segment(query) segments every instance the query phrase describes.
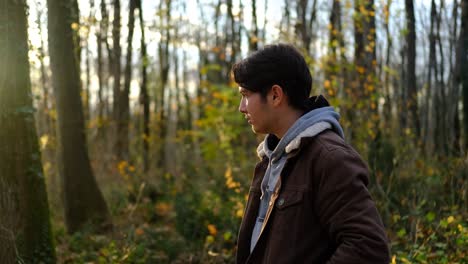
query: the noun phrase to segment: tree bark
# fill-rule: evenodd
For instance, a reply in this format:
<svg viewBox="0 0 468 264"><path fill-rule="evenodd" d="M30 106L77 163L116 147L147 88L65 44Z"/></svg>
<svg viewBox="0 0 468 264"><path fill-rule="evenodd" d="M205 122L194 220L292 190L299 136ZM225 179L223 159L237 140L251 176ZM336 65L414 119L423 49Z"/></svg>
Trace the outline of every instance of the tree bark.
<svg viewBox="0 0 468 264"><path fill-rule="evenodd" d="M41 158L34 120L34 111L31 94L31 87L28 56L27 11L26 1L2 0L0 4L0 44L0 96L0 151L0 257L1 263L55 263L56 261L49 215L49 209Z"/></svg>
<svg viewBox="0 0 468 264"><path fill-rule="evenodd" d="M48 0L47 4L49 12L48 17L49 46L53 85L56 100L57 110L58 161L59 171L62 178L64 206L65 210L65 221L69 234L80 230L89 224L98 231L105 230L111 226L110 218L107 206L99 189L91 168L87 148L82 105L80 97L80 83L78 65L74 56L66 56L73 53L74 48L73 35L71 28L71 16L72 12L71 7L77 0L69 0L65 3L61 0Z"/></svg>
<svg viewBox="0 0 468 264"><path fill-rule="evenodd" d="M163 168L165 159L165 143L167 131L167 122L168 116L166 112L165 96L166 92L166 88L168 80L168 76L170 67L169 58L169 44L171 39L169 23L170 23L171 11L171 0L165 0L160 2L160 11L162 15L160 19L160 25L162 30L164 30L162 34L163 38L160 42L158 46L158 51L160 67L159 98L157 106L159 107L159 138L162 139L159 150L158 168Z"/></svg>
<svg viewBox="0 0 468 264"><path fill-rule="evenodd" d="M250 31L249 38L249 51L252 52L258 49L259 33L257 22L257 7L256 0L251 0L252 16L252 27Z"/></svg>
<svg viewBox="0 0 468 264"><path fill-rule="evenodd" d="M142 105L143 111L143 168L144 172L147 172L149 168L149 139L150 135L149 124L150 117L149 98L147 84L147 66L149 61L147 54L146 48L145 29L143 17L143 11L142 7L141 0L137 0L137 3L139 11L139 17L141 33L141 39L140 46L142 77L141 81L140 100Z"/></svg>
<svg viewBox="0 0 468 264"><path fill-rule="evenodd" d="M107 34L107 30L104 31L104 15L102 11L104 4L104 11L105 9L105 1L101 0L101 5L100 3L101 11L101 20L99 23L99 27L96 32L97 48L97 67L98 89L98 99L97 112L98 110L97 117L98 122L97 129L97 134L98 138L103 139L103 130L104 108L104 100L103 95L104 85L103 52L103 39Z"/></svg>
<svg viewBox="0 0 468 264"><path fill-rule="evenodd" d="M434 146L434 117L433 115L434 111L432 102L433 84L433 78L438 79L433 76L437 76L436 47L436 39L434 29L436 22L435 22L437 14L436 8L434 0L431 0L431 8L430 15L431 19L430 23L429 42L429 66L427 78L427 89L425 107L425 112L427 116L425 125L424 142L426 142L426 154L432 153Z"/></svg>
<svg viewBox="0 0 468 264"><path fill-rule="evenodd" d="M468 0L462 0L461 3L462 12L461 19L461 28L459 40L459 53L456 57L460 60L459 65L459 73L458 77L462 87L463 115L464 139L464 145L465 153L468 153L468 74L466 74L468 71Z"/></svg>
<svg viewBox="0 0 468 264"><path fill-rule="evenodd" d="M296 34L300 37L303 47L307 52L308 55L310 55L310 46L312 39L312 25L316 18L316 10L317 0L313 0L313 2L311 10L311 14L309 19L307 19L307 12L309 0L297 0L297 8L298 20L296 24Z"/></svg>
<svg viewBox="0 0 468 264"><path fill-rule="evenodd" d="M412 124L412 128L415 129L416 140L419 140L420 136L420 125L418 111L417 89L416 74L416 39L415 24L414 5L413 0L405 0L406 19L407 27L408 32L406 36L407 48L406 80L407 92L406 100L408 101L407 105L410 115L411 122Z"/></svg>
<svg viewBox="0 0 468 264"><path fill-rule="evenodd" d="M118 125L118 120L120 97L119 99L120 93L121 67L120 57L121 57L120 35L121 25L120 4L120 0L114 0L114 14L112 32L113 43L112 54L112 58L110 66L112 67L113 83L113 118L115 127L119 126ZM119 156L120 149L118 149L117 138L115 138L114 149L117 159ZM117 132L114 137L118 137Z"/></svg>
<svg viewBox="0 0 468 264"><path fill-rule="evenodd" d="M119 93L119 105L117 111L117 115L116 119L117 125L116 150L117 160L129 160L129 121L130 117L129 106L129 96L132 73L132 54L133 50L132 46L134 29L135 19L134 13L137 6L136 0L130 0L129 6L128 31L127 45L126 62L124 73L124 85L123 89Z"/></svg>
<svg viewBox="0 0 468 264"><path fill-rule="evenodd" d="M392 0L388 0L385 9L384 22L384 26L387 38L386 60L385 64L388 70L384 70L384 89L385 103L383 108L384 122L387 124L391 124L392 118L391 109L392 111L392 102L390 93L391 81L391 75L389 71L392 68L391 53L393 46L393 39L389 27L389 20Z"/></svg>

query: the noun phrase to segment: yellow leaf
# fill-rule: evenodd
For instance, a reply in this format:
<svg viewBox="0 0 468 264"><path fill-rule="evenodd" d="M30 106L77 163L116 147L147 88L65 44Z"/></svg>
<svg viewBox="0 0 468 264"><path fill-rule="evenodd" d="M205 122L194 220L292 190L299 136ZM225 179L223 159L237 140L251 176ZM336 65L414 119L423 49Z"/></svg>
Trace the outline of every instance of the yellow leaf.
<svg viewBox="0 0 468 264"><path fill-rule="evenodd" d="M71 24L71 28L75 31L79 29L79 24L75 22Z"/></svg>
<svg viewBox="0 0 468 264"><path fill-rule="evenodd" d="M454 221L454 217L453 216L449 216L447 219L447 223L449 224L453 222Z"/></svg>
<svg viewBox="0 0 468 264"><path fill-rule="evenodd" d="M135 231L135 235L140 236L144 234L144 230L141 228L137 228Z"/></svg>
<svg viewBox="0 0 468 264"><path fill-rule="evenodd" d="M215 236L216 236L217 232L217 231L216 227L212 224L208 224L207 226L208 232L209 230L210 235Z"/></svg>
<svg viewBox="0 0 468 264"><path fill-rule="evenodd" d="M40 139L40 147L41 149L45 149L49 140L49 136L46 134L45 134L41 136Z"/></svg>
<svg viewBox="0 0 468 264"><path fill-rule="evenodd" d="M236 212L236 217L241 218L243 217L243 209L238 209Z"/></svg>
<svg viewBox="0 0 468 264"><path fill-rule="evenodd" d="M126 174L126 169L128 165L127 161L123 160L119 162L117 166L118 166L119 173L123 175L124 174Z"/></svg>
<svg viewBox="0 0 468 264"><path fill-rule="evenodd" d="M167 215L170 211L171 210L171 206L167 203L163 202L159 202L157 203L156 203L155 207L154 207L156 211L157 215L163 216Z"/></svg>
<svg viewBox="0 0 468 264"><path fill-rule="evenodd" d="M210 244L214 242L214 237L210 235L209 234L206 238L206 240L205 240L207 244Z"/></svg>

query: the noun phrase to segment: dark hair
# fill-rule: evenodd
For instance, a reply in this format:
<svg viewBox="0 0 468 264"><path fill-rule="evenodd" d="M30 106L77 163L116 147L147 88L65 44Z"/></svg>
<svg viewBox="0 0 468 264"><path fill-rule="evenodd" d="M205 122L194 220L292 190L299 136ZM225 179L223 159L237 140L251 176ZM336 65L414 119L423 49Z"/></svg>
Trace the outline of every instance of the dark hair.
<svg viewBox="0 0 468 264"><path fill-rule="evenodd" d="M232 71L235 82L240 86L252 92L259 92L264 99L274 84L278 85L282 87L283 91L287 96L289 104L298 109L305 109L307 104L307 100L311 91L312 79L308 66L300 52L294 46L287 44L276 44L272 45L268 45L261 49L253 53L246 58L233 65Z"/></svg>

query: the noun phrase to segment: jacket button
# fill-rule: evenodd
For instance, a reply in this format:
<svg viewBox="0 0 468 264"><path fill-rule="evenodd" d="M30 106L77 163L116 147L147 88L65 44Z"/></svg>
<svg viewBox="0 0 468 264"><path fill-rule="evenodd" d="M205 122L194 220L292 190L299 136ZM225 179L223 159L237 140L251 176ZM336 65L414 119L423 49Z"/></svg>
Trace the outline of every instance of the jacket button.
<svg viewBox="0 0 468 264"><path fill-rule="evenodd" d="M284 198L280 198L277 204L279 205L277 206L282 206L283 205L285 201L284 202Z"/></svg>

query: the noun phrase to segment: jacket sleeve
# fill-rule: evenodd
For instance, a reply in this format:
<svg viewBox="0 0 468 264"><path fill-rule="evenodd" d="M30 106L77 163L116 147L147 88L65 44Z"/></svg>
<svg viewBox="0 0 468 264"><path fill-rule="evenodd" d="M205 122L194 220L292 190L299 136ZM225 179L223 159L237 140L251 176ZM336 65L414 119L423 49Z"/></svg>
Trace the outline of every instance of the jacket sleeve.
<svg viewBox="0 0 468 264"><path fill-rule="evenodd" d="M350 263L371 264L390 263L390 254L388 240L381 218L366 186L368 182L368 171L367 167L357 153L352 150L339 148L328 152L320 159L321 167L318 189L315 202L320 223L328 230L329 237L335 244L337 248L326 264Z"/></svg>

